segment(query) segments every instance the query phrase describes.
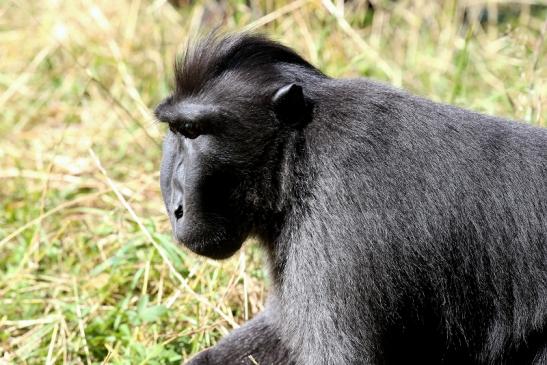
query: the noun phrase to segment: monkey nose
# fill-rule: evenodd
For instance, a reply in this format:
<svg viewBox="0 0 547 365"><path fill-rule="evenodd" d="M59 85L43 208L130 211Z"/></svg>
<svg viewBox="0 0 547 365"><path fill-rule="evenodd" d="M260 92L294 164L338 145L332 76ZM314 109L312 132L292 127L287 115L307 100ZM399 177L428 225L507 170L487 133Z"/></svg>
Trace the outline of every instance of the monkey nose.
<svg viewBox="0 0 547 365"><path fill-rule="evenodd" d="M174 212L174 214L177 220L183 217L183 209L182 205L178 205L178 206Z"/></svg>

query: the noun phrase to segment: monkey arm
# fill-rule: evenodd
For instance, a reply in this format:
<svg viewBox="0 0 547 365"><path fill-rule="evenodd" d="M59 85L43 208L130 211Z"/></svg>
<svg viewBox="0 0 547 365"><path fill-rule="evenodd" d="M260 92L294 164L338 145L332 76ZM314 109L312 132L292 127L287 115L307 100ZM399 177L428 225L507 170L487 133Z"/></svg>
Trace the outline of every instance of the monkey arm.
<svg viewBox="0 0 547 365"><path fill-rule="evenodd" d="M281 342L280 337L275 328L270 324L270 319L266 310L225 337L215 346L203 351L190 360L186 365L252 365L256 364L265 365L291 365L295 363L291 358L288 350Z"/></svg>
<svg viewBox="0 0 547 365"><path fill-rule="evenodd" d="M532 364L535 365L547 364L547 344L545 344L542 348L538 350L533 359Z"/></svg>

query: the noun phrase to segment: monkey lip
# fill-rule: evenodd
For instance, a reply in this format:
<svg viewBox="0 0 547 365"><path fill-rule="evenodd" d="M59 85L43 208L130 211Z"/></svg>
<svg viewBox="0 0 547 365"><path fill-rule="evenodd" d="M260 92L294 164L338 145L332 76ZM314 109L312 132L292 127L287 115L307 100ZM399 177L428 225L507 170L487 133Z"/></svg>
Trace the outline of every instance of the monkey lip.
<svg viewBox="0 0 547 365"><path fill-rule="evenodd" d="M184 246L193 252L199 255L214 259L225 259L231 256L241 247L243 240L238 238L237 235L229 235L225 232L214 228L201 230L198 225L191 225L175 224L173 228L173 236L177 243ZM192 228L185 228L189 226Z"/></svg>
<svg viewBox="0 0 547 365"><path fill-rule="evenodd" d="M217 260L224 259L231 257L242 245L234 241L230 240L219 241L215 240L193 242L191 241L185 241L177 240L178 243L186 247L195 254Z"/></svg>

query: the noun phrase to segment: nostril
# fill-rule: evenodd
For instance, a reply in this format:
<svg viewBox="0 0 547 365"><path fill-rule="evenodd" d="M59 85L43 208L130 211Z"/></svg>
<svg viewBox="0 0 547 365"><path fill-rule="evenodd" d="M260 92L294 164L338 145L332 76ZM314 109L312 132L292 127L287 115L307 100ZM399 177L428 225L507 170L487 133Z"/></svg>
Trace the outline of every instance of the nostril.
<svg viewBox="0 0 547 365"><path fill-rule="evenodd" d="M182 204L181 206L180 204L174 212L174 216L175 214L176 219L178 219L182 218L183 214L183 209Z"/></svg>

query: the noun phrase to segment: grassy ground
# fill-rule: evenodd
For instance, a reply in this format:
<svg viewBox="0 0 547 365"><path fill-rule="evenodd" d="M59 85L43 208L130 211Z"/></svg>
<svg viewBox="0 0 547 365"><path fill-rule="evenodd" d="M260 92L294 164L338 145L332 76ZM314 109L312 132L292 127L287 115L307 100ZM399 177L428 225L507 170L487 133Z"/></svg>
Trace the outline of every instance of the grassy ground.
<svg viewBox="0 0 547 365"><path fill-rule="evenodd" d="M266 0L234 1L226 4L198 2L175 8L165 1L95 0L54 1L3 0L0 6L0 364L70 363L175 364L208 346L263 307L267 279L262 268L260 251L251 243L232 259L218 263L197 257L173 245L160 197L158 175L162 126L155 123L149 109L168 93L172 59L192 34L223 24L224 30L259 29L297 49L331 76L369 76L405 88L420 95L546 127L547 73L543 41L546 31L547 8L529 0L512 7L490 2L484 5L491 16L480 25L477 8L468 9L467 23L463 22L465 5L451 1L374 1L374 13L363 1L343 2L300 0L293 2Z"/></svg>

